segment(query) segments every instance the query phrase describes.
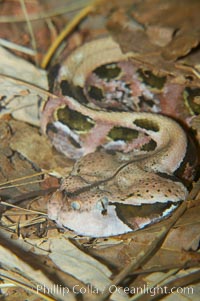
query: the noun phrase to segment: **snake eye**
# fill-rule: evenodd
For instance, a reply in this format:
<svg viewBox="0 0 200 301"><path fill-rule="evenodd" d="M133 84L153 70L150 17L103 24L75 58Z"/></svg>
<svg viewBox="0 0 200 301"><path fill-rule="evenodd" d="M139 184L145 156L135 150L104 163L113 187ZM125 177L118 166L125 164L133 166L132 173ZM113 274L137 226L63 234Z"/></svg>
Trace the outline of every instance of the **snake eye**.
<svg viewBox="0 0 200 301"><path fill-rule="evenodd" d="M107 213L108 202L108 198L106 197L102 197L104 198L99 199L96 204L95 207L97 210L101 211L102 216L103 215L106 215Z"/></svg>
<svg viewBox="0 0 200 301"><path fill-rule="evenodd" d="M71 204L72 209L76 210L80 210L81 206L79 202L77 201L73 201Z"/></svg>

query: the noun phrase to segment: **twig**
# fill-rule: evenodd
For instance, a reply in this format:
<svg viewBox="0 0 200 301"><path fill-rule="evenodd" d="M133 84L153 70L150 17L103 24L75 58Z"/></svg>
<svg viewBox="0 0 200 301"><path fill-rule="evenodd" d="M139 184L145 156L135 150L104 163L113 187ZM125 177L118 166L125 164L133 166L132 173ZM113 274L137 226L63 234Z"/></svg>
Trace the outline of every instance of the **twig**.
<svg viewBox="0 0 200 301"><path fill-rule="evenodd" d="M48 174L50 171L44 171L36 173L21 177L9 180L5 182L1 183L0 182L0 186L3 186L8 184L17 182L23 180L35 177L42 175Z"/></svg>
<svg viewBox="0 0 200 301"><path fill-rule="evenodd" d="M10 206L8 207L19 209L22 211L23 211L23 215L25 210L26 215L27 214L37 214L44 215L46 216L47 214L43 212L29 209L23 208L9 203L2 201L0 203L2 205Z"/></svg>
<svg viewBox="0 0 200 301"><path fill-rule="evenodd" d="M28 88L39 92L40 93L41 93L49 97L56 98L58 98L58 96L55 96L57 95L51 93L46 90L34 85L22 80L15 78L14 77L3 74L0 74L0 78L8 80L18 85L22 85L27 87Z"/></svg>
<svg viewBox="0 0 200 301"><path fill-rule="evenodd" d="M37 55L35 51L31 49L20 45L4 39L0 38L0 45L7 48L19 51L20 52L33 56Z"/></svg>
<svg viewBox="0 0 200 301"><path fill-rule="evenodd" d="M42 61L41 66L42 68L46 68L50 61L54 53L63 40L80 22L83 19L94 9L94 7L93 5L89 5L82 10L73 18L71 22L70 21L58 36L56 40L54 42L50 47L44 57Z"/></svg>
<svg viewBox="0 0 200 301"><path fill-rule="evenodd" d="M45 217L39 217L35 218L32 218L22 222L20 221L16 223L12 223L14 224L4 226L4 229L7 230L9 229L10 230L14 231L15 233L19 232L18 235L19 238L20 236L20 232L22 228L40 224L46 222L47 218ZM9 216L11 215L6 215Z"/></svg>
<svg viewBox="0 0 200 301"><path fill-rule="evenodd" d="M37 56L37 46L36 42L35 37L31 23L29 19L29 18L26 7L24 0L20 0L20 2L22 9L23 12L27 23L28 28L31 38L31 43L34 50L36 54L35 57L36 65L38 66L39 64Z"/></svg>
<svg viewBox="0 0 200 301"><path fill-rule="evenodd" d="M36 197L40 196L44 196L51 193L55 192L58 188L60 186L54 186L44 190L36 190L26 193L24 193L20 195L16 196L13 198L7 199L8 203L10 204L14 204L19 203L23 201L27 201Z"/></svg>
<svg viewBox="0 0 200 301"><path fill-rule="evenodd" d="M200 79L200 75L199 71L195 69L196 68L188 65L184 65L176 63L175 66L178 70L179 69L184 70L184 71L193 73L198 79Z"/></svg>
<svg viewBox="0 0 200 301"><path fill-rule="evenodd" d="M0 190L11 189L9 188L19 187L27 185L32 184L40 183L44 181L43 179L39 180L38 180L27 182L22 183L18 184L10 185L3 187L0 188Z"/></svg>

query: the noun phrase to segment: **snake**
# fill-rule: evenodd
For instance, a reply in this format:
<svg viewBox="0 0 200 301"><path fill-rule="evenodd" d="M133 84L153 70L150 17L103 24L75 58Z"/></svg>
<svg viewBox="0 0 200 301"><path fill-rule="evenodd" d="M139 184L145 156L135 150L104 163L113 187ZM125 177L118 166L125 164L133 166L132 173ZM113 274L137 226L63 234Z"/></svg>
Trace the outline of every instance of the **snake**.
<svg viewBox="0 0 200 301"><path fill-rule="evenodd" d="M50 98L45 105L41 120L42 131L47 134L55 147L69 158L75 161L72 171L69 175L62 179L60 187L50 198L48 204L48 217L56 222L60 227L64 227L75 232L76 234L94 237L105 237L122 234L138 230L159 221L168 216L187 198L188 192L185 182L186 175L192 165L188 158L188 153L191 153L187 136L181 125L174 120L157 112L155 104L157 102L155 90L149 90L138 80L136 68L131 59L132 53L123 53L119 45L110 37L104 37L84 43L72 52L61 65L54 88L57 98ZM140 100L145 98L151 105L151 113L148 107L146 112L137 111ZM109 75L109 79L104 78Z"/></svg>

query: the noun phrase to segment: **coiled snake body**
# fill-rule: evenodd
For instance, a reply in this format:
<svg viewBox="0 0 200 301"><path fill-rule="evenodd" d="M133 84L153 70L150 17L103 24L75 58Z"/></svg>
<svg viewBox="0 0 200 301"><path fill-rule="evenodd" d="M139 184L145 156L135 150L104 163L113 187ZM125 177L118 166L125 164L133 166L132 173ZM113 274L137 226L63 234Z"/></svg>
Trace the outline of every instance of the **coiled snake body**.
<svg viewBox="0 0 200 301"><path fill-rule="evenodd" d="M181 180L175 177L176 171L180 169L186 155L188 143L185 133L179 124L169 118L156 113L134 112L134 101L138 95L153 100L152 92L147 91L143 85L139 85L136 77L134 68L129 59L131 54L123 54L117 43L110 38L104 38L87 43L70 54L59 71L59 84L57 83L55 89L60 98L49 100L44 109L42 121L42 130L48 134L55 147L69 157L77 160L70 175L63 180L60 189L53 194L48 205L48 215L60 225L69 228L79 234L97 237L104 236L116 235L136 230L161 219L166 216L176 208L181 201L185 200L188 192ZM100 66L107 66L109 72L114 72L111 76L113 81L108 80L103 82L99 75L101 71ZM128 83L121 83L121 78L126 80L131 78ZM98 73L91 75L92 70L98 70ZM108 97L104 96L103 88ZM121 75L119 70L121 65Z"/></svg>

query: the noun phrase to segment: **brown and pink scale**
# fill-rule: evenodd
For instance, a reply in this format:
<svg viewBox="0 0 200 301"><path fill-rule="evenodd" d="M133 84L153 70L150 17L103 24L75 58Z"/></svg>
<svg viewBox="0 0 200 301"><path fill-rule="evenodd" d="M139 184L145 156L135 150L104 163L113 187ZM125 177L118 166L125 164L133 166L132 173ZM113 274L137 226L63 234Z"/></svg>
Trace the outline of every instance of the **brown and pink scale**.
<svg viewBox="0 0 200 301"><path fill-rule="evenodd" d="M43 132L48 135L56 149L76 161L70 175L63 179L59 190L54 193L48 204L48 212L49 218L55 220L59 226L74 230L77 234L96 237L116 235L140 229L148 225L159 221L174 211L180 203L186 199L191 182L194 178L197 161L195 144L186 135L183 127L187 128L194 114L199 113L199 106L200 88L179 83L167 74L156 74L133 58L130 53L124 54L117 43L110 37L91 41L71 52L63 62L55 79L53 91L59 97L49 99L44 108L41 124Z"/></svg>

